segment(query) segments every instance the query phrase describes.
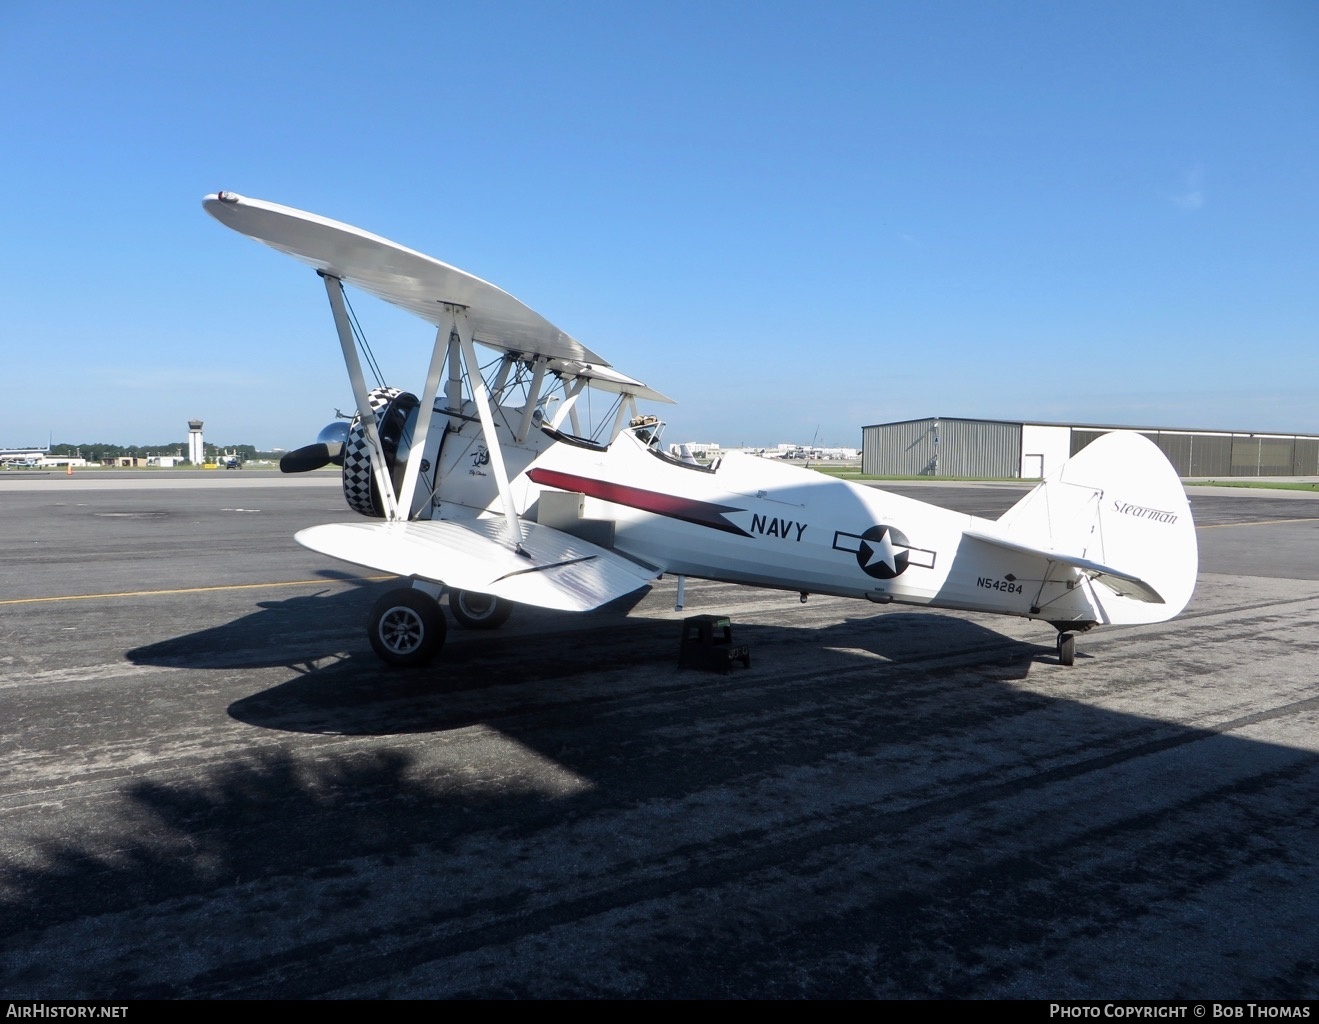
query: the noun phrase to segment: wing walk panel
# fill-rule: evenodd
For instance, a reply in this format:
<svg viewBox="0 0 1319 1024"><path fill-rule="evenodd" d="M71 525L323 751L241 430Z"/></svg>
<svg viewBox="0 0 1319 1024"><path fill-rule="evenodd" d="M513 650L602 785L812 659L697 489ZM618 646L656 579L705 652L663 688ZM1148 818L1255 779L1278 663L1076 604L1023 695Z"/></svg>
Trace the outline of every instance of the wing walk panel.
<svg viewBox="0 0 1319 1024"><path fill-rule="evenodd" d="M503 519L479 519L463 521L359 522L320 525L300 531L294 538L303 546L338 559L382 571L434 580L453 588L483 593L519 603L566 611L589 611L642 588L658 576L658 571L639 564L613 552L550 527L523 521L525 558L510 547Z"/></svg>

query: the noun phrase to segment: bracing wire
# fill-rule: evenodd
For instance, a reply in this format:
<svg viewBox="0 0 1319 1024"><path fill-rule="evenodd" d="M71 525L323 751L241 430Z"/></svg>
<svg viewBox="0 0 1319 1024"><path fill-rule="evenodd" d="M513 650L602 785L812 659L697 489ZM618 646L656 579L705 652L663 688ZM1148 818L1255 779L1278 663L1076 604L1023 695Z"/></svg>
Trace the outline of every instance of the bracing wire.
<svg viewBox="0 0 1319 1024"><path fill-rule="evenodd" d="M383 387L385 383L380 369L354 311L345 289L344 298L354 335L369 367L376 381L377 387Z"/></svg>
<svg viewBox="0 0 1319 1024"><path fill-rule="evenodd" d="M487 387L487 397L492 409L492 416L498 416L503 422L505 427L511 428L502 403ZM472 383L472 369L467 366L464 360L461 378L462 384L468 394L474 394L475 390ZM484 366L479 366L475 369L484 383L488 370L492 363L488 363Z"/></svg>
<svg viewBox="0 0 1319 1024"><path fill-rule="evenodd" d="M483 365L479 367L480 374L483 380L487 380L492 370L498 367L502 361L503 355L498 355ZM504 387L500 393L496 394L491 390L491 398L498 404L502 404L502 397L509 389L509 382L506 381Z"/></svg>
<svg viewBox="0 0 1319 1024"><path fill-rule="evenodd" d="M511 381L506 380L505 386L500 395L495 396L495 402L494 409L505 427L512 434L512 426L505 409L505 404L503 400L503 396L511 393L513 388L521 382L521 367L519 366L514 373ZM483 380L488 371L488 367L496 363L491 363L481 369Z"/></svg>
<svg viewBox="0 0 1319 1024"><path fill-rule="evenodd" d="M620 392L616 399L610 403L606 413L599 424L592 423L592 432L590 436L592 440L599 441L598 435L606 428L606 424L612 424L620 404L624 401L624 397ZM588 386L588 409L589 407L589 393L591 389Z"/></svg>

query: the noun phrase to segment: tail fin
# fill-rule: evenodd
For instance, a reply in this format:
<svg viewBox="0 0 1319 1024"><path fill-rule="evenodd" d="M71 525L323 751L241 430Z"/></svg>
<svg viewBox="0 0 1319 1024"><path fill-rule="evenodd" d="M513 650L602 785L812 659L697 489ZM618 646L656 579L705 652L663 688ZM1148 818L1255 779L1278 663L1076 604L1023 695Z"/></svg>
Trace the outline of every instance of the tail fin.
<svg viewBox="0 0 1319 1024"><path fill-rule="evenodd" d="M1059 560L1084 569L1086 562L1116 570L1115 577L1144 583L1162 599L1160 603L1122 589L1099 573L1087 573L1104 585L1093 587L1093 595L1110 623L1160 622L1180 614L1193 595L1198 569L1197 539L1187 497L1175 470L1154 443L1136 432L1118 431L1103 435L1053 472L998 520L995 532L1002 541L1058 553Z"/></svg>

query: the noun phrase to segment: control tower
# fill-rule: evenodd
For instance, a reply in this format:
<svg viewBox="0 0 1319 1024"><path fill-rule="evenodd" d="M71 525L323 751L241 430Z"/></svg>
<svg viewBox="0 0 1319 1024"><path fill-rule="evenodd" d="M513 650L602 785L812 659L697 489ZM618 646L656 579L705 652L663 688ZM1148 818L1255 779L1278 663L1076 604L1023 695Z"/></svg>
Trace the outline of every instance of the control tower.
<svg viewBox="0 0 1319 1024"><path fill-rule="evenodd" d="M198 420L189 420L189 461L195 466L200 465L205 462L202 430L204 421Z"/></svg>

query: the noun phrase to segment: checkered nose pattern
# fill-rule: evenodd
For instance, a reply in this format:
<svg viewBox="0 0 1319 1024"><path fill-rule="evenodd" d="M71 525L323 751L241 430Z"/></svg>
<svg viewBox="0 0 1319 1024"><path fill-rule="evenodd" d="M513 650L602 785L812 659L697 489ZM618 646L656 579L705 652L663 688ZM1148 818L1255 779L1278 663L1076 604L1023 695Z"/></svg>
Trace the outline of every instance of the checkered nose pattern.
<svg viewBox="0 0 1319 1024"><path fill-rule="evenodd" d="M344 497L349 507L362 515L375 518L382 518L383 514L372 494L372 479L368 441L359 416L355 416L351 423L347 441L345 445L342 478ZM377 387L368 394L369 403L379 429L387 412L390 403L403 392L399 389L390 387Z"/></svg>

